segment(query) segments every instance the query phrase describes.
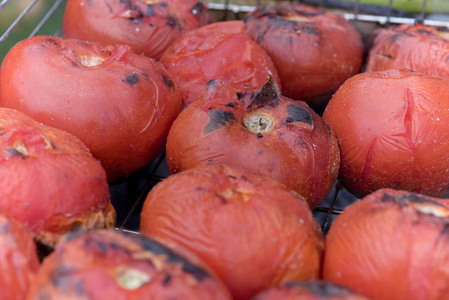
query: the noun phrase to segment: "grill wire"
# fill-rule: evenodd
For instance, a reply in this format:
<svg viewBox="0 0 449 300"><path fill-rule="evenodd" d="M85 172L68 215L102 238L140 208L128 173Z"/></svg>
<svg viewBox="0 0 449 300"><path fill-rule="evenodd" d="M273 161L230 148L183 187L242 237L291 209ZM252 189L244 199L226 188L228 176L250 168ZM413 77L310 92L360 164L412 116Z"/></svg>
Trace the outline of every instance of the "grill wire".
<svg viewBox="0 0 449 300"><path fill-rule="evenodd" d="M139 225L139 216L142 205L151 188L169 175L165 160L165 152L157 159L142 170L135 172L131 177L120 183L110 186L111 200L117 211L117 229L137 233ZM359 21L384 26L391 24L411 24L419 22L427 25L448 27L449 23L443 20L431 19L426 19L426 9L427 1L423 0L421 11L418 15L411 15L398 12L393 13L392 4L393 0L389 0L388 6L382 8L381 14L362 14L363 6L359 0L355 2L347 2L335 0L309 0L301 3L328 8L336 8L338 13L349 21ZM322 204L313 210L313 213L325 234L328 230L332 222L346 207L357 199L347 191L337 182L330 194ZM247 0L251 5L234 4L226 0L222 3L208 2L209 9L214 12L218 20L241 19L243 15L261 5L260 0L255 1ZM14 31L18 29L39 1L44 2L45 0L30 0L29 4L23 8L5 29L0 28L0 50L6 53L7 49L4 43ZM66 0L46 0L52 5L42 13L40 21L29 32L29 37L40 33L46 23L56 18L56 12L62 10ZM0 21L6 15L5 8L15 2L10 0L1 0L0 5ZM60 36L60 29L53 33L53 35ZM337 9L346 9L341 11Z"/></svg>

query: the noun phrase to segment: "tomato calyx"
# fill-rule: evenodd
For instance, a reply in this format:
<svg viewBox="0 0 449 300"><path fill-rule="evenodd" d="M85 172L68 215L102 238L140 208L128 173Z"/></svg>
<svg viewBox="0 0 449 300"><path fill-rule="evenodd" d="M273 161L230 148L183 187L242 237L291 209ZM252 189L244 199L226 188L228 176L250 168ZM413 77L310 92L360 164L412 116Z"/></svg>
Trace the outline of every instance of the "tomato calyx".
<svg viewBox="0 0 449 300"><path fill-rule="evenodd" d="M265 114L255 112L246 116L244 120L244 124L246 128L250 131L254 133L259 134L265 133L271 131L274 126L274 120L269 116Z"/></svg>

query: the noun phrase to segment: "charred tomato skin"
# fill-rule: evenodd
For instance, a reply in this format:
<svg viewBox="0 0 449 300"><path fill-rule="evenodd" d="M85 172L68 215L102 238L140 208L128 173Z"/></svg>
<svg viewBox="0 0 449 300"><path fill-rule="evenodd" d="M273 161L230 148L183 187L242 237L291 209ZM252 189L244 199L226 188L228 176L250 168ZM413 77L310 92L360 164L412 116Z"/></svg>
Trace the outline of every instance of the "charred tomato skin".
<svg viewBox="0 0 449 300"><path fill-rule="evenodd" d="M209 80L222 80L232 84L237 84L248 87L260 88L265 82L267 77L271 75L282 90L278 73L271 59L265 51L247 35L243 32L244 26L242 21L226 21L212 24L188 32L170 46L164 54L160 61L167 69L178 84L182 95L183 107L188 106L199 97Z"/></svg>
<svg viewBox="0 0 449 300"><path fill-rule="evenodd" d="M449 291L448 261L449 245L448 233L449 223L449 209L433 201L431 197L409 192L389 189L380 189L348 207L338 216L330 229L326 238L322 274L323 279L345 286L370 299L400 300L405 299L445 299Z"/></svg>
<svg viewBox="0 0 449 300"><path fill-rule="evenodd" d="M66 131L78 137L101 163L106 170L109 182L125 178L151 161L163 150L170 126L181 109L180 95L176 85L162 65L142 55L131 53L129 46L104 47L99 44L53 37L37 36L22 41L9 51L0 69L0 106L13 108L23 112L40 122Z"/></svg>
<svg viewBox="0 0 449 300"><path fill-rule="evenodd" d="M62 29L64 37L98 42L106 45L127 44L138 54L143 53L147 56L158 60L169 45L182 34L190 30L209 24L213 19L207 8L206 4L196 0L164 0L160 1L154 0L147 1L139 0L68 0L64 15Z"/></svg>
<svg viewBox="0 0 449 300"><path fill-rule="evenodd" d="M431 26L420 24L411 25L406 24L393 28L387 28L378 30L375 34L373 45L370 50L367 62L366 71L381 71L398 68L402 68L434 76L449 77L448 65L449 63L449 32L447 28Z"/></svg>
<svg viewBox="0 0 449 300"><path fill-rule="evenodd" d="M449 138L449 117L446 112L449 108L449 82L446 78L430 76L405 70L390 70L381 72L368 72L356 75L344 83L330 101L323 115L323 119L332 127L338 138L341 152L341 162L339 180L350 192L360 198L381 188L389 188L405 190L445 198L449 196L449 181L446 176L449 165L449 146L447 142Z"/></svg>
<svg viewBox="0 0 449 300"><path fill-rule="evenodd" d="M98 228L109 228L115 226L115 212L109 198L109 187L106 180L106 174L100 163L92 156L87 148L77 138L63 131L43 125L35 121L24 114L12 109L0 108L0 179L0 207L11 216L31 229L37 241L48 247L52 247L73 230L86 231Z"/></svg>
<svg viewBox="0 0 449 300"><path fill-rule="evenodd" d="M243 89L239 86L232 86L224 82L214 81L210 82L201 97L182 112L172 126L168 137L166 149L168 166L171 173L175 173L197 166L211 164L226 164L242 171L272 178L284 184L304 197L313 209L328 195L334 184L338 174L340 154L336 137L332 130L305 102L292 100L280 95L273 80L269 79L261 89Z"/></svg>
<svg viewBox="0 0 449 300"><path fill-rule="evenodd" d="M324 107L332 95L345 80L360 72L362 66L364 49L360 35L353 26L342 17L332 13L328 13L309 6L298 4L273 4L258 9L248 14L244 20L245 24L245 33L251 36L271 57L280 75L284 95L292 99L306 101L312 108Z"/></svg>
<svg viewBox="0 0 449 300"><path fill-rule="evenodd" d="M209 265L228 287L236 300L247 299L264 289L290 280L317 279L319 275L323 238L321 231L307 204L300 195L290 190L283 185L271 179L239 171L224 165L214 165L197 168L193 168L171 176L154 187L147 196L142 209L140 229L142 234L147 234L177 243L198 255Z"/></svg>
<svg viewBox="0 0 449 300"><path fill-rule="evenodd" d="M227 300L231 299L229 292L222 282L194 255L184 249L172 244L167 245L154 238L118 231L112 230L99 230L75 237L63 244L58 245L55 251L46 258L38 272L35 280L31 286L27 299L125 299L129 300L152 299L181 300L208 299Z"/></svg>

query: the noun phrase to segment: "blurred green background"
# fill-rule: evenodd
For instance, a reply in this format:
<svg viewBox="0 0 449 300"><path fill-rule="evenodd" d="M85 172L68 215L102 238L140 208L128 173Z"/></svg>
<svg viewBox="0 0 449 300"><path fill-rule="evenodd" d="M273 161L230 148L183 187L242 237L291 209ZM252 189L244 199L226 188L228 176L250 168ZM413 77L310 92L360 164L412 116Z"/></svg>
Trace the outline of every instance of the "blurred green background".
<svg viewBox="0 0 449 300"><path fill-rule="evenodd" d="M28 37L49 11L58 0L38 0L17 24L4 41L0 45L0 63L8 51L12 47L18 42ZM0 36L2 36L11 25L28 6L33 3L33 0L10 0L8 3L0 13ZM58 35L61 27L63 14L65 5L65 1L60 1L60 5L58 7L38 33L38 35Z"/></svg>

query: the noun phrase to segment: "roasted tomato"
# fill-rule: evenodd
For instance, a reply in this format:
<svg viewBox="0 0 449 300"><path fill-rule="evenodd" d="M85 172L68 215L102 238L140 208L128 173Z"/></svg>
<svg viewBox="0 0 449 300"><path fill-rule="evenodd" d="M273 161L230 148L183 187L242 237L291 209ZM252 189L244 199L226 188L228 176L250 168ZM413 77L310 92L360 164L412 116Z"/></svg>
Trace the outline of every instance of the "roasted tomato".
<svg viewBox="0 0 449 300"><path fill-rule="evenodd" d="M355 294L350 290L342 286L330 282L320 281L291 281L282 285L273 287L259 294L251 300L326 300L370 300L363 296Z"/></svg>
<svg viewBox="0 0 449 300"><path fill-rule="evenodd" d="M405 24L395 28L386 28L377 31L369 56L367 64L367 71L382 71L397 68L403 68L435 76L449 77L449 70L447 60L449 56L449 33L447 28L427 26L422 24L413 25Z"/></svg>
<svg viewBox="0 0 449 300"><path fill-rule="evenodd" d="M301 101L294 101L280 95L274 81L270 78L260 90L243 88L216 81L211 81L200 98L180 114L170 130L166 149L168 166L171 173L182 171L199 165L220 163L229 165L246 172L267 176L279 181L302 195L313 208L323 201L333 187L338 174L340 154L337 141L333 132L311 108Z"/></svg>
<svg viewBox="0 0 449 300"><path fill-rule="evenodd" d="M344 83L331 100L323 115L323 119L334 129L340 144L341 154L340 181L347 189L358 197L362 197L380 188L386 187L411 191L438 197L449 197L449 180L447 174L449 167L449 123L449 79L434 77L403 70L392 70L381 72L372 72L356 75Z"/></svg>
<svg viewBox="0 0 449 300"><path fill-rule="evenodd" d="M229 288L235 300L247 299L265 288L295 279L317 279L319 275L323 238L321 231L307 204L300 195L290 190L283 185L271 179L241 172L223 165L214 165L187 170L169 177L154 187L145 200L141 215L141 233L153 235L162 239L180 244L198 255L213 269Z"/></svg>
<svg viewBox="0 0 449 300"><path fill-rule="evenodd" d="M167 47L183 33L210 23L212 18L205 3L195 0L91 0L68 0L66 7L63 22L62 30L65 37L98 42L108 45L127 44L138 54L142 53L154 59L159 59Z"/></svg>
<svg viewBox="0 0 449 300"><path fill-rule="evenodd" d="M222 282L205 267L199 259L182 249L168 247L154 239L132 234L127 234L112 230L99 230L79 237L64 244L60 244L52 254L45 259L32 285L27 299L88 299L92 300L115 299L137 300L148 299L173 300L231 300L229 292Z"/></svg>
<svg viewBox="0 0 449 300"><path fill-rule="evenodd" d="M332 13L326 13L315 8L297 4L276 4L257 9L245 18L245 30L271 57L280 75L284 95L296 100L304 100L312 107L318 109L326 104L332 95L345 80L360 72L363 59L363 44L360 36L353 26L342 17Z"/></svg>
<svg viewBox="0 0 449 300"><path fill-rule="evenodd" d="M429 300L446 299L449 292L449 238L448 234L449 222L449 209L444 207L424 196L410 192L381 189L369 195L348 207L334 222L326 238L322 275L324 279L343 285L373 300L404 300L425 299Z"/></svg>
<svg viewBox="0 0 449 300"><path fill-rule="evenodd" d="M0 214L0 299L11 300L24 300L30 284L33 280L36 273L39 267L39 262L35 244L31 233L28 228L10 217L1 209Z"/></svg>
<svg viewBox="0 0 449 300"><path fill-rule="evenodd" d="M240 20L216 23L191 31L184 35L170 46L164 54L160 61L165 66L179 86L184 107L190 104L199 97L209 80L223 80L230 84L239 84L243 86L260 88L264 83L268 75L272 76L279 86L280 82L278 73L267 53L248 36L243 33L243 24Z"/></svg>
<svg viewBox="0 0 449 300"><path fill-rule="evenodd" d="M115 223L115 212L109 200L109 192L105 172L98 161L92 157L89 151L77 138L63 131L43 125L33 120L22 113L10 109L0 108L0 208L4 210L17 220L27 225L33 232L38 242L51 247L72 230L85 231L96 228L113 227Z"/></svg>
<svg viewBox="0 0 449 300"><path fill-rule="evenodd" d="M68 40L52 37L39 36L30 38L21 42L11 49L4 60L0 70L0 106L18 109L44 124L65 130L79 138L101 162L107 173L109 182L126 177L152 160L163 150L170 126L181 110L180 95L176 86L162 65L146 57L132 53L128 46L120 45L114 48L73 40Z"/></svg>

